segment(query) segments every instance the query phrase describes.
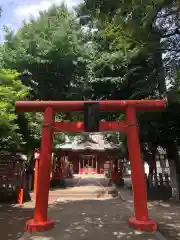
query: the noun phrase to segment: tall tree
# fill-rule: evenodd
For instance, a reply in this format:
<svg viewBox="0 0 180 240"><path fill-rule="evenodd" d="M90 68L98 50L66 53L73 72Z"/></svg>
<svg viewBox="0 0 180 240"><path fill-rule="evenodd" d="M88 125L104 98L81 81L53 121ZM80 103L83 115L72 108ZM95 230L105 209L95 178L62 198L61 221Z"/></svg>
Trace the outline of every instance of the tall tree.
<svg viewBox="0 0 180 240"><path fill-rule="evenodd" d="M29 91L28 100L51 100L84 99L89 87L88 82L88 66L91 54L91 48L86 41L86 35L82 30L75 16L67 11L66 7L63 5L59 7L54 6L47 11L40 13L40 17L37 19L32 19L29 23L25 23L19 31L15 34L7 28L5 28L6 33L5 38L5 43L1 46L0 53L1 64L5 67L18 69L18 71L22 73L20 77L22 83L29 87ZM42 117L38 114L22 114L18 116L17 122L20 128L27 146L33 148L40 143ZM55 143L64 140L64 134L59 134L55 136ZM60 121L64 118L73 118L70 113L66 116L60 114L56 116Z"/></svg>
<svg viewBox="0 0 180 240"><path fill-rule="evenodd" d="M167 97L166 80L171 81L172 84L179 85L176 80L176 73L179 67L180 46L178 40L180 33L180 28L179 24L180 16L179 14L180 6L178 1L163 0L145 1L108 1L104 0L100 1L85 0L83 4L79 7L78 11L83 23L90 28L95 28L98 30L92 36L97 48L97 52L94 64L95 80L93 84L93 88L97 93L96 97L116 99L133 99L156 98ZM170 158L174 160L178 172L178 165L177 142L179 138L179 117L175 117L175 114L179 116L178 103L174 104L169 100L169 106L164 113L154 114L144 114L138 115L140 126L140 137L142 145L146 143L154 150L160 145L166 148ZM172 93L172 89L168 90L168 100Z"/></svg>
<svg viewBox="0 0 180 240"><path fill-rule="evenodd" d="M53 7L46 11L40 13L40 17L36 20L32 19L29 23L24 23L23 27L14 35L8 29L6 32L6 42L4 46L3 56L5 65L17 69L22 72L26 70L31 73L31 77L23 78L24 83L32 88L31 95L31 99L50 100L61 100L77 98L81 99L80 88L82 88L86 81L87 76L86 73L86 62L85 58L87 51L84 45L84 37L81 28L73 14L69 13L64 5L60 7Z"/></svg>
<svg viewBox="0 0 180 240"><path fill-rule="evenodd" d="M141 1L137 0L133 1L99 1L85 0L79 9L79 15L87 20L87 25L95 27L99 30L96 35L99 49L106 52L100 56L101 66L98 67L98 71L101 75L109 77L108 81L110 82L110 75L111 73L118 77L117 81L119 85L123 82L124 83L115 90L117 98L119 92L119 96L124 97L124 90L128 87L129 91L128 91L130 98L144 98L153 95L163 97L166 91L165 78L168 72L172 74L173 71L172 70L172 55L175 56L174 61L174 65L178 63L179 45L178 37L179 35L179 6L178 1L163 0L145 1ZM164 65L165 63L169 70L165 72ZM164 56L167 61L163 60ZM121 88L123 91L119 91ZM99 69L101 67L101 72Z"/></svg>
<svg viewBox="0 0 180 240"><path fill-rule="evenodd" d="M28 88L24 86L18 78L19 74L15 71L6 69L0 69L0 138L1 144L0 148L6 148L11 147L15 148L20 147L20 146L23 142L23 137L21 133L18 125L16 122L17 116L15 112L15 101L25 99L28 95Z"/></svg>

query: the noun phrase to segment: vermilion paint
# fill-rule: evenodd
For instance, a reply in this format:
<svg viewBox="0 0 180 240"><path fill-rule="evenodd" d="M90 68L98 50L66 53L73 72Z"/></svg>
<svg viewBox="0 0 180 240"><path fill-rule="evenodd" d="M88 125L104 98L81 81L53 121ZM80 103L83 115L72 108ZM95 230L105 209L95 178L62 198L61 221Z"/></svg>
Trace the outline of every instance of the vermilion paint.
<svg viewBox="0 0 180 240"><path fill-rule="evenodd" d="M39 166L39 159L35 159L35 163L34 176L34 193L36 196L37 186L38 172Z"/></svg>
<svg viewBox="0 0 180 240"><path fill-rule="evenodd" d="M79 132L84 132L84 123L82 122L55 122L53 125L53 131L56 132L70 132L74 133ZM119 122L100 122L100 132L110 131L119 132L126 132L126 126L127 124L123 121Z"/></svg>
<svg viewBox="0 0 180 240"><path fill-rule="evenodd" d="M164 109L166 105L163 100L118 100L110 101L107 100L103 101L98 101L100 106L100 111L108 112L121 111L125 113L125 120L121 122L100 122L100 131L109 131L126 132L128 137L128 141L129 157L131 164L132 180L134 196L134 201L135 217L129 219L130 226L140 230L156 231L157 227L156 222L149 220L147 206L147 198L144 167L141 157L138 129L137 125L136 112L145 111L143 112L154 111L160 111ZM50 180L52 145L53 137L52 139L53 132L84 132L84 127L82 122L73 123L63 122L59 123L59 122L54 123L54 113L59 111L66 112L72 112L83 111L85 102L95 102L93 101L54 101L56 102L48 101L18 101L16 104L16 111L21 112L44 112L44 124L42 132L42 136L39 167L36 189L36 203L34 215L34 219L27 221L27 231L31 232L34 231L43 231L52 228L54 224L54 220L47 220L48 199Z"/></svg>
<svg viewBox="0 0 180 240"><path fill-rule="evenodd" d="M48 107L50 107L54 109L54 111L65 112L80 112L84 110L84 103L87 102L98 102L100 106L100 111L103 112L110 112L123 111L128 107L126 106L131 106L135 107L137 111L156 111L163 110L165 107L165 102L162 100L104 100L102 101L17 101L16 104L16 110L19 112L42 112Z"/></svg>

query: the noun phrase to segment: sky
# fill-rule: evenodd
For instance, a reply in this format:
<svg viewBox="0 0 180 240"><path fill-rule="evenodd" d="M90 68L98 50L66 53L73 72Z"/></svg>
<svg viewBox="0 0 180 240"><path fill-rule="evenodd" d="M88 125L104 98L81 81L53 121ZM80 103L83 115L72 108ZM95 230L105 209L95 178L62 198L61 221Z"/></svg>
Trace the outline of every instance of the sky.
<svg viewBox="0 0 180 240"><path fill-rule="evenodd" d="M70 10L79 3L83 1L81 0L0 0L0 7L2 7L2 15L0 19L0 42L4 41L3 40L3 25L6 25L17 32L18 28L22 25L23 20L29 21L28 20L31 16L36 17L37 17L40 10L46 10L54 4L59 5L63 2L67 5L68 9Z"/></svg>

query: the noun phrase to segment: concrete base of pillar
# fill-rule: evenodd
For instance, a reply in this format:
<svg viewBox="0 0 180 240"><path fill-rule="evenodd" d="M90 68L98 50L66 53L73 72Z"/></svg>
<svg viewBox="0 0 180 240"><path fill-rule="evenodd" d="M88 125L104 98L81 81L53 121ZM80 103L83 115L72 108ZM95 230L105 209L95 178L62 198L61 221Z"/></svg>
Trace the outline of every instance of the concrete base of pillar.
<svg viewBox="0 0 180 240"><path fill-rule="evenodd" d="M40 232L49 230L53 228L54 226L55 221L53 220L49 220L42 222L35 222L34 219L31 219L27 221L26 224L26 231L29 232Z"/></svg>
<svg viewBox="0 0 180 240"><path fill-rule="evenodd" d="M157 223L155 221L148 219L150 220L143 221L139 221L134 217L133 217L128 220L129 226L137 230L152 232L158 231L157 230Z"/></svg>

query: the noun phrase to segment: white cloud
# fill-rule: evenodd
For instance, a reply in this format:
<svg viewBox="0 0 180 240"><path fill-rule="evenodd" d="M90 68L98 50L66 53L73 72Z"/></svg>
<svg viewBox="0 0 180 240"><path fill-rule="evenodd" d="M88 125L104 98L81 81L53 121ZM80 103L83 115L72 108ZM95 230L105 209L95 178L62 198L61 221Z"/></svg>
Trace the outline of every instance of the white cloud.
<svg viewBox="0 0 180 240"><path fill-rule="evenodd" d="M69 10L73 10L71 9L79 3L83 1L81 0L41 0L40 2L36 4L24 5L20 5L15 8L14 11L15 16L20 20L27 20L31 17L37 18L39 15L39 11L44 11L50 8L53 4L55 5L59 5L63 3L65 3L67 6Z"/></svg>
<svg viewBox="0 0 180 240"><path fill-rule="evenodd" d="M11 23L6 23L5 26L6 26L10 29L13 29L14 27L15 26Z"/></svg>

